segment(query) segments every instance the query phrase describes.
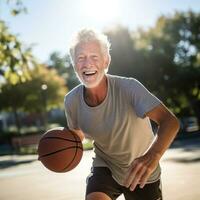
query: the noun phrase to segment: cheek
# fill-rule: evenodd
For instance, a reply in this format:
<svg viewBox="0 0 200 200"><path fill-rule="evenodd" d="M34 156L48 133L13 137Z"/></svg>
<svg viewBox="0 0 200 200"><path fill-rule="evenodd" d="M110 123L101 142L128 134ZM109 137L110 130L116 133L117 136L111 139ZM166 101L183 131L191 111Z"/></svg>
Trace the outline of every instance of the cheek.
<svg viewBox="0 0 200 200"><path fill-rule="evenodd" d="M78 73L80 72L80 67L77 65L74 66L74 71Z"/></svg>
<svg viewBox="0 0 200 200"><path fill-rule="evenodd" d="M106 63L104 62L102 62L101 65L103 69L106 68Z"/></svg>
<svg viewBox="0 0 200 200"><path fill-rule="evenodd" d="M75 66L74 67L76 71L80 70L82 67L81 63L77 63L79 62L75 63Z"/></svg>

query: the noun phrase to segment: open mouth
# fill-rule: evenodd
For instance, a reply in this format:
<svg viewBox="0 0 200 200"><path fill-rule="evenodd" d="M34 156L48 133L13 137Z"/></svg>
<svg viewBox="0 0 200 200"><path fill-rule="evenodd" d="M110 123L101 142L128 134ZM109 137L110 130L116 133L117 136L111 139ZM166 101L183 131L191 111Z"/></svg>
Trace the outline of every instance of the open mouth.
<svg viewBox="0 0 200 200"><path fill-rule="evenodd" d="M96 74L98 72L96 71L87 71L82 73L87 76L92 76Z"/></svg>

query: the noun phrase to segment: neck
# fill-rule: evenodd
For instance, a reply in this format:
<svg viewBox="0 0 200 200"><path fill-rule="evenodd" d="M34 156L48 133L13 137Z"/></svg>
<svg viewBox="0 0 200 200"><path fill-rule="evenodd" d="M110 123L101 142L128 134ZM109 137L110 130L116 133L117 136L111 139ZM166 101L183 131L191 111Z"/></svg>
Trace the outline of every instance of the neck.
<svg viewBox="0 0 200 200"><path fill-rule="evenodd" d="M97 86L93 88L85 88L84 93L84 98L86 102L89 106L97 106L102 103L105 98L107 94L108 87L107 78L108 77L104 76L101 81L98 85L99 86Z"/></svg>

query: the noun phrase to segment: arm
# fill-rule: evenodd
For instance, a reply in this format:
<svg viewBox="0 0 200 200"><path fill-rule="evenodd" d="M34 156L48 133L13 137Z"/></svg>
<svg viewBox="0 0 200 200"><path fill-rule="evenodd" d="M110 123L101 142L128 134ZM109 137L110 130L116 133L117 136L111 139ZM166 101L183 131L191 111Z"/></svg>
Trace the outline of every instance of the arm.
<svg viewBox="0 0 200 200"><path fill-rule="evenodd" d="M176 117L162 104L159 105L149 112L145 115L157 123L159 127L156 138L152 144L144 155L134 160L128 174L125 184L126 187L130 187L130 190L134 190L137 184L140 184L141 189L145 185L148 179L151 174L156 168L162 156L174 139L179 129L179 123Z"/></svg>
<svg viewBox="0 0 200 200"><path fill-rule="evenodd" d="M72 131L76 134L78 135L81 140L82 142L85 137L84 133L79 129L71 129L71 131Z"/></svg>
<svg viewBox="0 0 200 200"><path fill-rule="evenodd" d="M92 137L89 136L83 132L81 131L83 130L77 129L69 129L71 130L80 137L81 141L85 140L84 139L84 138L88 139L93 140Z"/></svg>

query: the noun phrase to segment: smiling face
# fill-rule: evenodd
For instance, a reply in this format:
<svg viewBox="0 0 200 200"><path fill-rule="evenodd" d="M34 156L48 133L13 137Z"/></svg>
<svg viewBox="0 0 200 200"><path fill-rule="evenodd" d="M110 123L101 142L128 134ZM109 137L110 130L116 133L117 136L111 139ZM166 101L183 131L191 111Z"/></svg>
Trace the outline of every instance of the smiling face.
<svg viewBox="0 0 200 200"><path fill-rule="evenodd" d="M101 48L100 44L96 41L93 41L85 43L80 43L75 49L75 55L74 59L75 63L75 70L80 80L85 86L87 88L92 88L96 87L100 83L103 78L105 74L105 69L107 69L109 62L109 57L104 55Z"/></svg>

